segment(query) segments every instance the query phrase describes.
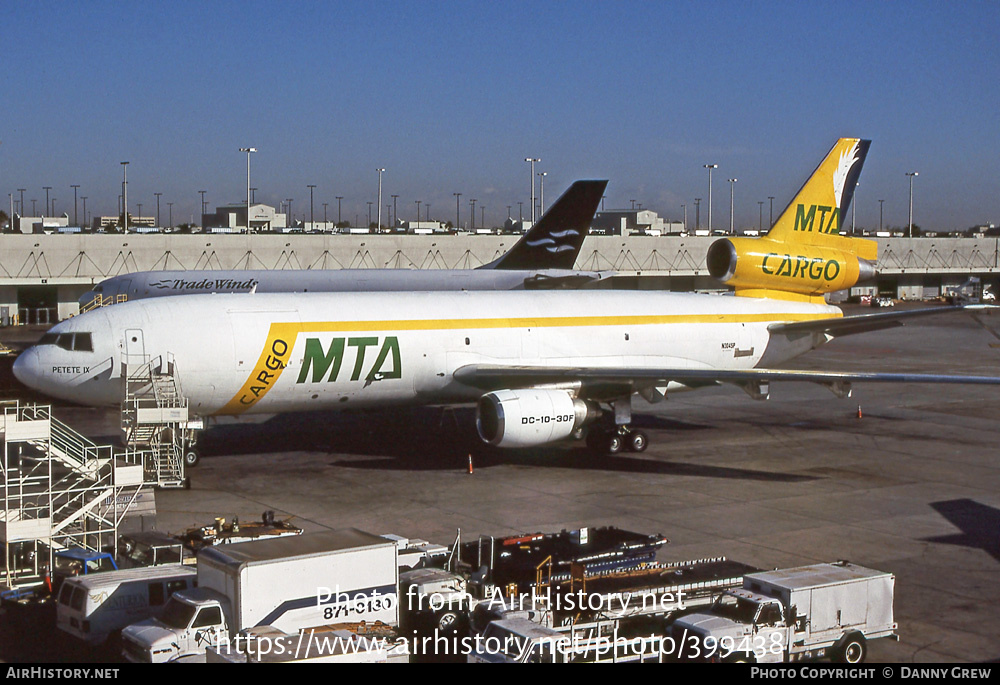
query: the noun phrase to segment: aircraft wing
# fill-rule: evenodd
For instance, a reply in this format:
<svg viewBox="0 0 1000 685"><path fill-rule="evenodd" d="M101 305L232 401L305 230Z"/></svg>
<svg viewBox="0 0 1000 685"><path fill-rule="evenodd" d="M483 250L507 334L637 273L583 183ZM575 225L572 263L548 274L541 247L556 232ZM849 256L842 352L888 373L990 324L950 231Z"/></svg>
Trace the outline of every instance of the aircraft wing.
<svg viewBox="0 0 1000 685"><path fill-rule="evenodd" d="M787 323L778 323L770 325L768 329L771 334L781 334L791 336L801 333L825 333L831 337L835 337L890 328L904 325L905 321L913 318L959 311L979 312L1000 309L1000 307L993 305L959 305L957 306L933 307L919 309L858 315L846 317Z"/></svg>
<svg viewBox="0 0 1000 685"><path fill-rule="evenodd" d="M584 392L589 396L601 396L617 392L661 386L674 382L693 387L730 383L765 394L767 385L772 381L799 381L812 382L826 386L838 394L847 394L853 382L975 384L1000 385L1000 377L931 374L862 372L835 372L776 369L755 369L608 368L543 367L483 365L467 365L456 370L453 377L460 382L487 391L507 388L530 387L540 385L578 383L597 392Z"/></svg>

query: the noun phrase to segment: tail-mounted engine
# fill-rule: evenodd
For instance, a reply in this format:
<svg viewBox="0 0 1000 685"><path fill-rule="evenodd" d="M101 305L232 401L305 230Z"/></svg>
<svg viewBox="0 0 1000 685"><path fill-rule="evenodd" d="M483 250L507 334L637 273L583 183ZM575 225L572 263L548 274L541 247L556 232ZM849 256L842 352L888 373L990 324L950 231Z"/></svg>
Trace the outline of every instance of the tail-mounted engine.
<svg viewBox="0 0 1000 685"><path fill-rule="evenodd" d="M824 245L792 244L764 239L742 238L730 238L719 240L712 244L707 255L707 264L711 275L736 289L738 295L780 297L780 293L811 297L819 297L826 293L849 288L859 282L874 278L876 274L875 264L852 253L849 238L843 237L846 249Z"/></svg>

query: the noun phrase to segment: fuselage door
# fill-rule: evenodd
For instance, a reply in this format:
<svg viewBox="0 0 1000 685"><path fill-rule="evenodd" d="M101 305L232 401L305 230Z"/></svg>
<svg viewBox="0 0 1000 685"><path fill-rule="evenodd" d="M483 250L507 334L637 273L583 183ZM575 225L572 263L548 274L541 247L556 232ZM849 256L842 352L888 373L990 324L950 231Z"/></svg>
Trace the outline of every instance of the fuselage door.
<svg viewBox="0 0 1000 685"><path fill-rule="evenodd" d="M140 366L148 361L145 350L143 333L142 329L132 328L125 331L123 348L124 354L123 360L129 369L133 370Z"/></svg>

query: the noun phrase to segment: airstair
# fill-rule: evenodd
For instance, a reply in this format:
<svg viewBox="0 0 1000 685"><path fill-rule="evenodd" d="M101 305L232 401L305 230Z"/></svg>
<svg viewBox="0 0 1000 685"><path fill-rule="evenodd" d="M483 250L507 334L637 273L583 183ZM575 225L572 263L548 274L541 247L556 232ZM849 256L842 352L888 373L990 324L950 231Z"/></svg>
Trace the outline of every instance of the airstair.
<svg viewBox="0 0 1000 685"><path fill-rule="evenodd" d="M0 568L0 586L19 588L41 584L58 551L72 547L95 551L116 547L119 526L143 487L144 454L133 451L114 456L111 446L98 446L53 417L50 406L0 402L0 433L3 500L0 510L0 540L4 551L3 564Z"/></svg>
<svg viewBox="0 0 1000 685"><path fill-rule="evenodd" d="M130 449L150 451L152 457L146 461L147 472L144 477L147 483L160 487L184 487L186 482L184 457L189 452L193 433L189 428L188 401L182 394L176 377L173 358L168 356L135 362L127 357L123 360L122 374L125 379L125 393L122 405L122 427L124 442Z"/></svg>

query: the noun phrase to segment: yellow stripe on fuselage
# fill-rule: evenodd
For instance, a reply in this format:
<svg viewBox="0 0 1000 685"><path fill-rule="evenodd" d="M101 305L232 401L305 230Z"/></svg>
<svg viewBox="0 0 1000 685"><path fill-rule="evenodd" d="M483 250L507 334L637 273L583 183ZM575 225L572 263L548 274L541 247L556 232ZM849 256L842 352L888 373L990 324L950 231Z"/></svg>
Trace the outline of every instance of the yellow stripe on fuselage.
<svg viewBox="0 0 1000 685"><path fill-rule="evenodd" d="M841 313L828 311L808 313L735 313L661 315L586 316L504 318L436 319L352 321L312 322L275 322L270 325L266 341L256 365L241 389L217 414L240 414L250 409L273 388L288 362L299 333L385 331L428 331L525 328L592 327L648 325L705 324L791 322L842 317Z"/></svg>

